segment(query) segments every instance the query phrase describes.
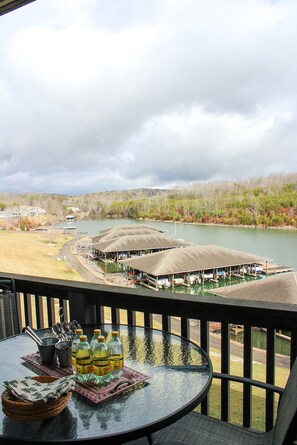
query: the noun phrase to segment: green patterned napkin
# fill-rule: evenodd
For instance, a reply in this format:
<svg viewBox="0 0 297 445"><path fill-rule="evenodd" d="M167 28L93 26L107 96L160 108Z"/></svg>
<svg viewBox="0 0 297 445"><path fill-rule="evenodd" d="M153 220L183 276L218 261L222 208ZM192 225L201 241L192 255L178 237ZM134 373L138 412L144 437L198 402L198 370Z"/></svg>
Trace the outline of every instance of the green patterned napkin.
<svg viewBox="0 0 297 445"><path fill-rule="evenodd" d="M13 395L17 398L24 401L28 401L32 402L41 401L47 402L48 400L55 399L74 390L75 386L75 377L72 375L58 379L53 382L47 383L42 383L38 381L31 377L25 377L20 380L4 381L4 385L7 390Z"/></svg>

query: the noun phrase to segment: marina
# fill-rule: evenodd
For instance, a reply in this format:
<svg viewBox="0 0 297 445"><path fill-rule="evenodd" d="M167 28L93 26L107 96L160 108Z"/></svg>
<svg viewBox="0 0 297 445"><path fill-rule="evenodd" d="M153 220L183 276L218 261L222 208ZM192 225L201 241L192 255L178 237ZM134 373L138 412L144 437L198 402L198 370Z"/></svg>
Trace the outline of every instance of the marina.
<svg viewBox="0 0 297 445"><path fill-rule="evenodd" d="M259 258L259 253L265 260L262 264L256 265L256 269L249 269L245 266L240 270L233 270L231 275L219 269L217 271L217 277L213 277L213 271L205 271L204 278L204 283L200 282L201 278L200 274L192 272L184 275L184 283L174 282L174 288L169 280L165 280L165 285L159 290L200 296L208 295L211 291L236 285L261 280L267 277L284 274L297 269L297 258L296 253L297 231L291 230L272 230L189 224L176 224L168 222L146 221L138 221L126 219L82 220L78 219L76 223L76 234L78 238L78 251L85 256L90 268L95 267L100 271L100 276L104 276L107 282L118 283L122 286L134 287L148 287L156 290L156 281L152 280L140 283L136 274L119 261L115 261L111 258L104 259L104 254L100 259L92 253L91 244L99 235L100 239L103 234L111 233L111 228L121 231L125 225L125 230L132 230L154 228L156 233L165 234L169 237L174 238L174 233L178 237L178 241L183 242L188 246L214 244L241 251L249 252ZM137 259L139 252L131 252L131 258ZM276 264L289 264L293 267L279 266ZM176 274L173 279L181 278ZM86 235L79 239L82 234Z"/></svg>
<svg viewBox="0 0 297 445"><path fill-rule="evenodd" d="M296 253L297 239L297 230L279 229L267 229L229 226L198 224L179 223L160 221L142 221L130 219L109 219L98 220L76 220L77 234L86 233L90 238L113 226L117 226L128 225L132 227L136 225L150 226L162 231L168 235L184 241L189 244L202 245L213 244L271 258L276 265L287 265L297 271L297 257Z"/></svg>
<svg viewBox="0 0 297 445"><path fill-rule="evenodd" d="M105 271L121 273L128 281L136 286L143 286L155 290L173 290L200 294L202 290L213 289L223 286L256 280L262 277L293 271L292 267L274 265L271 258L215 245L195 245L167 234L163 227L146 224L133 223L131 224L120 224L105 228L92 237L88 249L88 257L93 260L102 264ZM173 229L176 233L176 223Z"/></svg>
<svg viewBox="0 0 297 445"><path fill-rule="evenodd" d="M243 297L250 300L257 299L260 294L266 295L269 300L273 295L276 302L280 302L280 295L283 295L273 283L270 289L271 280L284 279L282 286L288 286L293 274L287 272L293 271L294 267L278 266L272 262L272 258L277 260L280 264L291 263L296 269L296 258L295 249L297 238L297 231L261 230L212 226L203 226L183 224L162 223L152 222L152 226L156 226L157 232L170 234L173 229L178 232L179 239L184 239L187 245L193 247L193 243L214 241L224 243L234 250L235 246L242 251L248 246L250 252L256 249L263 254L269 253L264 261L250 267L244 265L239 272L234 270L231 275L217 269L217 278L213 277L213 272L204 272L204 283L201 282L199 273L186 274L184 281L175 281L173 288L168 277L159 277L160 290L178 293L190 294L198 298L205 295L224 296L223 293L233 289L234 297L231 295L227 298L239 298L243 291ZM147 223L139 224L132 220L128 225L129 220L119 220L113 221L105 220L103 221L77 221L77 229L89 235L82 239L82 252L88 256L93 264L98 264L106 278L114 277L113 282L125 286L124 281L117 281L122 277L129 277L129 283L158 291L156 287L156 280L153 276L140 284L136 275L128 271L120 261L116 262L110 259L98 261L97 257L90 253L90 246L92 242L102 239L102 234L110 234L109 238L113 238L115 234L111 235L110 227L112 223L118 226L130 225L131 234L138 228L134 226L142 226L143 230L147 230ZM286 355L290 349L290 340L285 332L277 332L276 347L278 352ZM252 340L254 347L262 349L266 347L267 336L266 332L253 329ZM230 334L232 341L242 342L244 333L241 325L231 325ZM268 290L267 294L255 287L255 294L246 293L246 288L249 284L262 285L266 284ZM210 322L211 333L220 335L221 323ZM282 302L291 304L292 300ZM136 261L137 256L131 258ZM293 298L297 292L293 292ZM280 255L283 251L284 255Z"/></svg>

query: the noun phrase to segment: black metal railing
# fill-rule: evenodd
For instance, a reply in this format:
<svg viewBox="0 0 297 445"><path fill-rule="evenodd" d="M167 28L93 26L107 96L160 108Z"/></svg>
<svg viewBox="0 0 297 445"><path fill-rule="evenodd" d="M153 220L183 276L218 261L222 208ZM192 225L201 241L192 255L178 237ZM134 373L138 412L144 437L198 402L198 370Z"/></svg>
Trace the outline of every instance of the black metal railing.
<svg viewBox="0 0 297 445"><path fill-rule="evenodd" d="M220 298L213 296L200 296L163 292L155 292L148 289L135 289L27 276L0 274L0 279L14 279L16 291L16 303L21 329L28 324L36 328L50 327L59 317L59 307L63 307L65 319L76 319L82 324L111 322L117 324L142 324L147 327L156 327L156 319L160 324L160 328L167 331L175 331L184 337L197 342L209 354L213 339L210 328L215 323L220 325L219 347L220 369L216 376L223 376L221 387L221 419L228 421L230 417L230 383L226 376L230 376L230 368L232 343L230 339L230 325L242 325L244 330L244 339L242 348L243 372L243 409L242 422L244 426L252 426L252 398L254 349L252 345L252 329L256 327L265 329L267 333L267 341L265 357L266 370L265 425L267 430L272 427L275 416L275 401L271 385L275 385L277 365L280 359L276 352L276 330L289 331L291 338L290 354L287 359L288 370L297 355L297 306L278 303L256 302ZM208 415L211 408L209 398L201 404L201 411ZM286 359L282 357L282 366ZM282 301L281 294L278 301Z"/></svg>

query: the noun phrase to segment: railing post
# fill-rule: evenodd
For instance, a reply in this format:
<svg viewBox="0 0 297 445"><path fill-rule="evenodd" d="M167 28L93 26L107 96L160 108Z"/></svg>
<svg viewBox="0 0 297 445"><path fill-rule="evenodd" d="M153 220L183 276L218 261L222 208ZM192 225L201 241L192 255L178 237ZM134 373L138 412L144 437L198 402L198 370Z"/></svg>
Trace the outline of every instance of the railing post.
<svg viewBox="0 0 297 445"><path fill-rule="evenodd" d="M171 317L166 315L163 315L162 318L162 329L167 332L171 332Z"/></svg>
<svg viewBox="0 0 297 445"><path fill-rule="evenodd" d="M99 324L103 324L105 322L104 311L104 307L102 306L96 306L96 310L95 308L96 314L96 323Z"/></svg>
<svg viewBox="0 0 297 445"><path fill-rule="evenodd" d="M118 308L112 307L111 308L111 313L112 323L115 324L120 324L120 310Z"/></svg>
<svg viewBox="0 0 297 445"><path fill-rule="evenodd" d="M68 294L69 300L70 318L77 320L79 324L88 324L96 322L96 313L95 306L89 303L87 296L82 293L70 292Z"/></svg>
<svg viewBox="0 0 297 445"><path fill-rule="evenodd" d="M151 313L145 312L144 315L144 325L145 327L152 328L153 324L153 317Z"/></svg>
<svg viewBox="0 0 297 445"><path fill-rule="evenodd" d="M201 320L200 323L200 343L205 352L209 354L209 322L207 321ZM201 410L202 414L208 415L209 414L210 406L210 400L209 395L207 395L201 404Z"/></svg>
<svg viewBox="0 0 297 445"><path fill-rule="evenodd" d="M222 373L229 374L230 372L230 325L227 323L222 323L221 336L221 367ZM225 421L229 421L230 411L230 382L225 380L221 382L221 419Z"/></svg>
<svg viewBox="0 0 297 445"><path fill-rule="evenodd" d="M136 325L136 316L135 311L129 309L128 311L127 309L127 319L128 325Z"/></svg>
<svg viewBox="0 0 297 445"><path fill-rule="evenodd" d="M21 302L21 297L19 292L16 292L16 299L17 309L18 327L18 332L21 332L22 330L22 319Z"/></svg>
<svg viewBox="0 0 297 445"><path fill-rule="evenodd" d="M4 292L0 291L0 337L1 339L11 335L14 335L20 332L19 327L19 320L18 316L16 295L13 280L1 280L0 284L0 288Z"/></svg>
<svg viewBox="0 0 297 445"><path fill-rule="evenodd" d="M182 317L181 318L181 336L188 339L190 338L190 320L188 318Z"/></svg>
<svg viewBox="0 0 297 445"><path fill-rule="evenodd" d="M267 329L267 348L266 371L266 379L267 383L274 385L275 381L275 329ZM266 390L266 431L272 429L274 421L274 404L275 396L272 391Z"/></svg>
<svg viewBox="0 0 297 445"><path fill-rule="evenodd" d="M24 300L24 312L25 322L25 326L31 324L31 322L29 314L30 313L28 305L28 301L29 297L27 293L25 293L23 294ZM22 328L24 327L23 325Z"/></svg>
<svg viewBox="0 0 297 445"><path fill-rule="evenodd" d="M250 379L252 376L252 356L253 352L252 341L252 327L245 324L244 329L244 352L243 350L244 358L244 377ZM246 427L251 427L252 415L251 409L252 403L252 390L250 384L243 384L243 425Z"/></svg>
<svg viewBox="0 0 297 445"><path fill-rule="evenodd" d="M48 326L54 325L53 324L53 319L52 314L53 316L52 310L52 306L51 302L52 298L47 298L46 305L47 303L47 308L48 322Z"/></svg>
<svg viewBox="0 0 297 445"><path fill-rule="evenodd" d="M37 329L40 329L42 325L43 328L43 325L41 323L41 319L42 311L40 303L40 297L37 295L35 295L35 299L36 315L36 325Z"/></svg>

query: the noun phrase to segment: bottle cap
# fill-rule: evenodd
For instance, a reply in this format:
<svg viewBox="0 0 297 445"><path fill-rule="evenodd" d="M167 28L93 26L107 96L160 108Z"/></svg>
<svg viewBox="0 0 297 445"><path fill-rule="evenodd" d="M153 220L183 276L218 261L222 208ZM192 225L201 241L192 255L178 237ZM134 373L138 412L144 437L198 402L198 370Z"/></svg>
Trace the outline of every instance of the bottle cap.
<svg viewBox="0 0 297 445"><path fill-rule="evenodd" d="M98 336L98 342L104 342L105 341L105 337L103 336Z"/></svg>
<svg viewBox="0 0 297 445"><path fill-rule="evenodd" d="M112 331L112 336L119 336L119 332L117 331Z"/></svg>
<svg viewBox="0 0 297 445"><path fill-rule="evenodd" d="M84 341L83 342L87 340L87 336L85 335L81 335L80 337L80 341Z"/></svg>
<svg viewBox="0 0 297 445"><path fill-rule="evenodd" d="M101 333L101 329L95 329L94 332L95 335L99 336Z"/></svg>
<svg viewBox="0 0 297 445"><path fill-rule="evenodd" d="M78 329L77 328L75 332L77 333L75 334L82 335L83 333L83 329L79 328Z"/></svg>

